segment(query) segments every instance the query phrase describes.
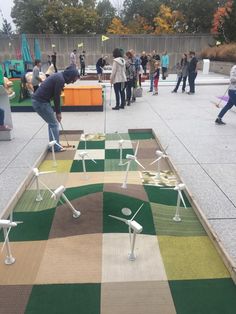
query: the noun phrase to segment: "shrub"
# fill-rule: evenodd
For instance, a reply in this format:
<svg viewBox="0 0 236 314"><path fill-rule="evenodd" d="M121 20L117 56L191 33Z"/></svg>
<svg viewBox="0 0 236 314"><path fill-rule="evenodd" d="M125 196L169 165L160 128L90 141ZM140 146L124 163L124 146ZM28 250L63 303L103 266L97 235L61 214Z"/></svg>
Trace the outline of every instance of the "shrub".
<svg viewBox="0 0 236 314"><path fill-rule="evenodd" d="M206 48L207 49L202 50L200 54L201 58L207 58L213 61L219 61L236 62L236 43L232 43L230 44L226 44L218 46Z"/></svg>

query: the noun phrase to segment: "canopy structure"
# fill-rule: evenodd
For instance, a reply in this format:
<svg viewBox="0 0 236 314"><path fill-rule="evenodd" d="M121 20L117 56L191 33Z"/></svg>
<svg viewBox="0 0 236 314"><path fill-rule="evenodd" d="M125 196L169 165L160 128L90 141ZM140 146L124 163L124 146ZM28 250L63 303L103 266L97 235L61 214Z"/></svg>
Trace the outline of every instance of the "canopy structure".
<svg viewBox="0 0 236 314"><path fill-rule="evenodd" d="M22 58L24 62L32 62L31 53L30 55L30 50L27 39L25 34L22 34L21 50Z"/></svg>
<svg viewBox="0 0 236 314"><path fill-rule="evenodd" d="M41 52L39 43L38 39L35 38L34 41L34 55L35 59L41 60Z"/></svg>

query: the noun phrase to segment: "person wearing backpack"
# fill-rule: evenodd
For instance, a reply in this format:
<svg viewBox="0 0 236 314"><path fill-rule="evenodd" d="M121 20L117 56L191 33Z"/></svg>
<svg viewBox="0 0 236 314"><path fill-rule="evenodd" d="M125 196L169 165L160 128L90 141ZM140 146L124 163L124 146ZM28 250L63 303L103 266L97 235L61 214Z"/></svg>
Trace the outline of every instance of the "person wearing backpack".
<svg viewBox="0 0 236 314"><path fill-rule="evenodd" d="M126 69L126 79L127 77L126 86L126 96L127 106L130 106L132 91L133 86L134 88L134 78L136 74L135 68L135 64L133 62L133 56L131 52L129 51L127 52L126 53L126 57L127 57L125 65Z"/></svg>

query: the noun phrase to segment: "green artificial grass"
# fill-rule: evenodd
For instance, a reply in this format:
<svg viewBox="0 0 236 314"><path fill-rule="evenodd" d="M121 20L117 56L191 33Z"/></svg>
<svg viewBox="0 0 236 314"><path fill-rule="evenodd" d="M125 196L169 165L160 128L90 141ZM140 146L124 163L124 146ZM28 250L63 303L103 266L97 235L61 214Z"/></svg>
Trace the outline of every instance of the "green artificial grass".
<svg viewBox="0 0 236 314"><path fill-rule="evenodd" d="M148 196L150 202L154 203L163 204L170 206L176 206L177 200L177 191L167 189L163 189L162 187L148 185L144 185L145 190ZM185 192L182 192L183 196L184 199L187 207L191 207L191 205L188 200L184 193ZM180 205L182 208L183 206L182 201Z"/></svg>
<svg viewBox="0 0 236 314"><path fill-rule="evenodd" d="M173 281L169 281L170 288L176 309L177 314L236 314L236 287L231 279L208 279L206 280L189 280Z"/></svg>
<svg viewBox="0 0 236 314"><path fill-rule="evenodd" d="M14 221L22 221L24 222L16 227L12 228L9 237L10 241L28 241L47 240L50 232L51 226L55 212L55 208L54 208L43 211L37 212L18 212L14 213ZM3 235L1 231L1 236L0 238L3 242Z"/></svg>
<svg viewBox="0 0 236 314"><path fill-rule="evenodd" d="M105 140L101 141L86 141L86 149L104 149L105 147ZM85 141L80 141L77 149L85 149Z"/></svg>
<svg viewBox="0 0 236 314"><path fill-rule="evenodd" d="M122 139L125 140L130 140L130 137L128 133L107 133L106 136L106 140L112 141L110 140L117 140L117 141Z"/></svg>
<svg viewBox="0 0 236 314"><path fill-rule="evenodd" d="M120 151L117 147L117 149L106 149L105 152L105 159L120 159ZM122 152L122 156L124 160L126 158L126 154L132 154L133 156L134 152L133 149L123 149Z"/></svg>
<svg viewBox="0 0 236 314"><path fill-rule="evenodd" d="M88 172L103 172L104 170L104 160L96 160L95 158L96 163L95 163L91 160L85 160L86 170ZM82 160L74 160L71 167L70 172L83 172L83 169Z"/></svg>
<svg viewBox="0 0 236 314"><path fill-rule="evenodd" d="M156 230L157 235L181 236L205 236L206 233L203 227L199 221L195 213L191 207L186 209L181 206L180 211L181 222L175 222L173 219L176 210L176 206L167 206L162 204L158 204L152 203L151 205L154 223Z"/></svg>
<svg viewBox="0 0 236 314"><path fill-rule="evenodd" d="M151 131L149 132L129 132L129 136L131 140L139 140L154 139L153 133Z"/></svg>
<svg viewBox="0 0 236 314"><path fill-rule="evenodd" d="M120 221L113 219L107 215L114 215L123 218L127 219L131 219L132 217L141 205L144 204L143 206L135 218L135 220L143 226L143 234L147 234L154 235L156 234L151 211L150 204L139 199L116 193L104 192L103 203L103 233L128 233L128 225ZM129 217L122 214L121 210L125 207L131 209L132 213Z"/></svg>
<svg viewBox="0 0 236 314"><path fill-rule="evenodd" d="M105 162L105 171L126 171L127 165L128 164L120 166L119 165L119 160L117 159L106 159ZM130 166L129 171L137 171L138 169L138 167L136 163L135 162L131 162ZM122 163L123 162L124 164L128 161L123 159Z"/></svg>
<svg viewBox="0 0 236 314"><path fill-rule="evenodd" d="M100 314L100 298L101 284L63 284L65 285L56 284L54 285L36 285L33 287L31 295L26 309L25 314Z"/></svg>
<svg viewBox="0 0 236 314"><path fill-rule="evenodd" d="M25 106L32 106L32 103L31 98L28 98L20 102L19 103L20 89L21 80L20 79L18 80L14 80L12 81L13 85L13 87L12 87L15 93L15 98L13 98L10 102L11 106L18 106L16 107Z"/></svg>
<svg viewBox="0 0 236 314"><path fill-rule="evenodd" d="M87 185L78 187L68 188L66 189L65 194L69 200L72 200L77 199L84 196L95 193L99 192L103 192L103 184L95 184L91 185Z"/></svg>
<svg viewBox="0 0 236 314"><path fill-rule="evenodd" d="M51 197L51 193L47 190L41 190L40 192L43 199L42 201L38 202L36 201L37 191L35 190L26 190L22 195L18 202L17 203L14 209L14 212L31 212L42 211L56 206L57 205L57 201L52 198Z"/></svg>

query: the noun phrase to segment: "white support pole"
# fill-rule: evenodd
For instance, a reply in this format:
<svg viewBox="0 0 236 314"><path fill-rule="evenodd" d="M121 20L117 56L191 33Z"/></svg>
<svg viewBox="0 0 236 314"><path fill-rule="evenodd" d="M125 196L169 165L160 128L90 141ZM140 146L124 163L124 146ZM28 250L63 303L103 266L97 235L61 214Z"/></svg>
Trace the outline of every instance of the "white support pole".
<svg viewBox="0 0 236 314"><path fill-rule="evenodd" d="M72 212L74 218L78 218L81 214L79 210L78 212L73 206L69 200L63 192L61 196L62 196L62 197L70 208Z"/></svg>
<svg viewBox="0 0 236 314"><path fill-rule="evenodd" d="M176 212L174 217L173 218L174 221L176 222L180 222L181 220L179 213L180 202L180 198L179 193L178 191L177 203L176 208Z"/></svg>
<svg viewBox="0 0 236 314"><path fill-rule="evenodd" d="M131 161L132 160L128 161L126 170L125 177L124 181L121 187L125 189L127 188L127 183L129 170Z"/></svg>
<svg viewBox="0 0 236 314"><path fill-rule="evenodd" d="M42 196L41 195L39 185L39 180L37 175L36 178L36 186L37 192L36 201L39 202L43 200Z"/></svg>
<svg viewBox="0 0 236 314"><path fill-rule="evenodd" d="M131 252L129 254L129 259L130 261L134 261L136 258L135 254L134 253L135 244L136 238L136 233L137 232L133 231L133 234L131 246Z"/></svg>
<svg viewBox="0 0 236 314"><path fill-rule="evenodd" d="M9 242L9 238L8 237L6 228L3 228L4 236L6 242L5 246L6 246L7 255L5 260L5 264L8 265L10 265L14 263L15 262L15 258L12 256Z"/></svg>

